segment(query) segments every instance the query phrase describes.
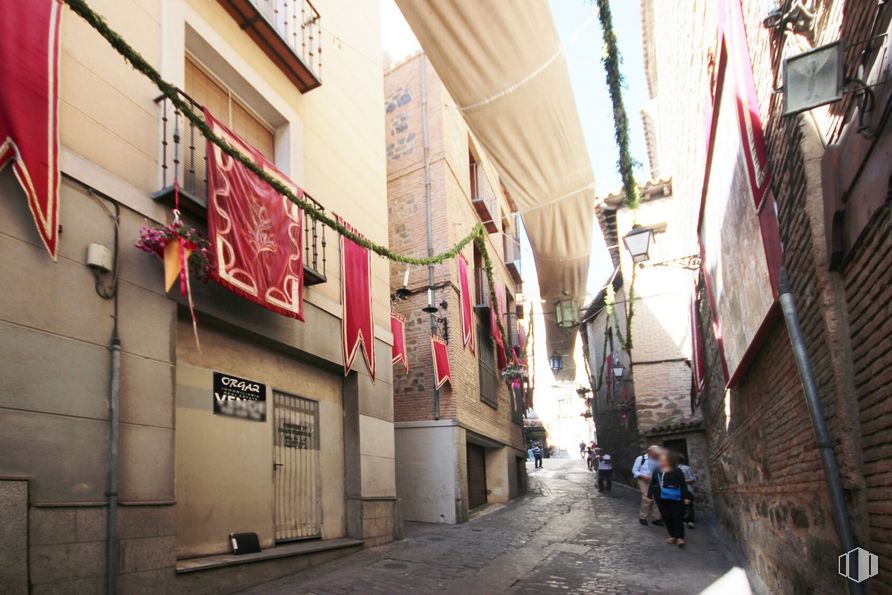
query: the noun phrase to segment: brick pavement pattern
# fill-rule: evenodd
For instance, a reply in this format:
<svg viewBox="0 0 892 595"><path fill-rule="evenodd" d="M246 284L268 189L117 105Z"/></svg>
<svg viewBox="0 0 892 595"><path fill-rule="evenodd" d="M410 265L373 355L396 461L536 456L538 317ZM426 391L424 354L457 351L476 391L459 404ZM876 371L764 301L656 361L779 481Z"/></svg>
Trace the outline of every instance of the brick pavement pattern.
<svg viewBox="0 0 892 595"><path fill-rule="evenodd" d="M667 533L661 528L637 524L638 492L617 485L611 494L598 494L594 474L587 471L579 459L548 459L543 470L535 470L529 464L530 494L505 506L492 507L463 525L409 524L404 540L361 552L249 590L250 594L409 593L642 593L698 593L715 582L734 566L725 548L703 528L689 531L687 547L683 550L663 543Z"/></svg>

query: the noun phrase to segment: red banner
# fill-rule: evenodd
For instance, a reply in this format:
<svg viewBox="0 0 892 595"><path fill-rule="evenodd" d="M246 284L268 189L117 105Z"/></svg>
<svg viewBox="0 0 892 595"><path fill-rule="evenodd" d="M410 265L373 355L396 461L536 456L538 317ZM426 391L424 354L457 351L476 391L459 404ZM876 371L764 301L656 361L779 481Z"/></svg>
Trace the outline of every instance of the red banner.
<svg viewBox="0 0 892 595"><path fill-rule="evenodd" d="M458 258L458 269L460 296L460 315L463 346L467 347L470 345L471 352L475 352L475 347L473 341L473 326L474 326L472 296L470 288L468 269L468 263L464 256L460 254Z"/></svg>
<svg viewBox="0 0 892 595"><path fill-rule="evenodd" d="M302 210L215 145L207 142L208 210L208 234L216 259L216 266L211 276L230 291L279 314L303 321L302 298L303 293ZM303 192L285 176L256 149L221 123L206 109L205 118L209 126L231 146L247 156L299 196Z"/></svg>
<svg viewBox="0 0 892 595"><path fill-rule="evenodd" d="M770 183L770 172L752 66L747 42L743 16L741 11L740 0L726 0L731 13L730 19L720 23L728 49L730 72L734 76L740 133L748 175L756 208L759 208ZM725 17L724 7L720 5L720 20Z"/></svg>
<svg viewBox="0 0 892 595"><path fill-rule="evenodd" d="M435 385L438 390L448 381L451 385L452 381L448 358L447 344L440 338L432 335L431 338Z"/></svg>
<svg viewBox="0 0 892 595"><path fill-rule="evenodd" d="M692 288L690 303L691 310L690 314L691 328L692 353L691 357L692 379L692 385L694 396L699 397L705 388L706 376L706 372L700 328L700 323L697 294L697 283L695 278Z"/></svg>
<svg viewBox="0 0 892 595"><path fill-rule="evenodd" d="M343 236L340 236L341 272L342 334L345 376L349 372L357 352L361 348L371 379L375 378L374 333L372 306L371 280L371 256L369 251ZM338 217L340 223L355 232L354 228Z"/></svg>
<svg viewBox="0 0 892 595"><path fill-rule="evenodd" d="M409 370L409 366L406 347L405 330L405 318L401 315L395 312L391 312L391 330L393 335L392 358L392 363L395 364L402 362L405 368L407 374Z"/></svg>
<svg viewBox="0 0 892 595"><path fill-rule="evenodd" d="M58 162L59 144L59 45L61 6L57 0L37 0L26 2L19 0L1 0L0 5L0 112L0 170L12 160L14 173L25 194L40 237L53 259L57 257L60 174Z"/></svg>

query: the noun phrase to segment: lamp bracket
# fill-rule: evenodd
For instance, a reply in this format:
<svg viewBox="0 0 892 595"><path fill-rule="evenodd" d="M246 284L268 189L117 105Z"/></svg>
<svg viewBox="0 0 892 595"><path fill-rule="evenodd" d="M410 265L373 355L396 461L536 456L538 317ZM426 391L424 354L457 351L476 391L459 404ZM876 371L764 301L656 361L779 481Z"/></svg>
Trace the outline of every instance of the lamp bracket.
<svg viewBox="0 0 892 595"><path fill-rule="evenodd" d="M685 269L694 271L699 270L702 264L702 260L700 256L696 254L693 254L662 261L649 263L639 263L639 268L670 267L684 268Z"/></svg>

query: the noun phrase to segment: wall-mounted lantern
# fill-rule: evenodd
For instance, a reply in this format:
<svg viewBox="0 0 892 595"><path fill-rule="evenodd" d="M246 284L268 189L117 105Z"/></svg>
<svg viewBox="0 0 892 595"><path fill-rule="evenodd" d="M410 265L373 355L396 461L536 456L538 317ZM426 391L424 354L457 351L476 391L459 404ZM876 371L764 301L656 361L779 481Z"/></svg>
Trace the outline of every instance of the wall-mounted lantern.
<svg viewBox="0 0 892 595"><path fill-rule="evenodd" d="M633 263L638 263L650 260L649 251L653 236L653 228L636 225L623 237L624 244L632 258Z"/></svg>
<svg viewBox="0 0 892 595"><path fill-rule="evenodd" d="M788 58L784 61L783 76L783 84L784 116L791 115L842 99L845 92L844 61L844 46L842 41L838 41Z"/></svg>
<svg viewBox="0 0 892 595"><path fill-rule="evenodd" d="M624 373L624 367L621 365L614 365L612 369L613 374L615 378L619 379L623 377Z"/></svg>
<svg viewBox="0 0 892 595"><path fill-rule="evenodd" d="M549 358L550 367L553 372L560 372L563 368L563 360L562 356L555 351Z"/></svg>

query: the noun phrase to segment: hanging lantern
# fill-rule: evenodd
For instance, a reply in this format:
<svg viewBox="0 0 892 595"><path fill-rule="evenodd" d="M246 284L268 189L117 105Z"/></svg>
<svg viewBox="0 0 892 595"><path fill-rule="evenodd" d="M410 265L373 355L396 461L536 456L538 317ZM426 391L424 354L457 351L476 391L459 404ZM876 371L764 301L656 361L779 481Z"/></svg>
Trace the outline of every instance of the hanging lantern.
<svg viewBox="0 0 892 595"><path fill-rule="evenodd" d="M555 351L551 356L549 360L551 368L553 372L560 372L563 368L563 360L562 356Z"/></svg>
<svg viewBox="0 0 892 595"><path fill-rule="evenodd" d="M558 327L569 328L579 325L579 310L576 301L572 299L565 299L556 302L556 318Z"/></svg>
<svg viewBox="0 0 892 595"><path fill-rule="evenodd" d="M651 228L642 226L633 226L632 230L623 237L623 241L632 258L633 263L643 262L649 260L649 250L653 235L653 231Z"/></svg>

